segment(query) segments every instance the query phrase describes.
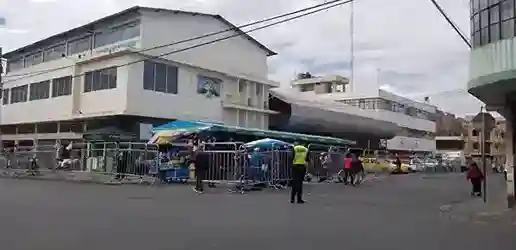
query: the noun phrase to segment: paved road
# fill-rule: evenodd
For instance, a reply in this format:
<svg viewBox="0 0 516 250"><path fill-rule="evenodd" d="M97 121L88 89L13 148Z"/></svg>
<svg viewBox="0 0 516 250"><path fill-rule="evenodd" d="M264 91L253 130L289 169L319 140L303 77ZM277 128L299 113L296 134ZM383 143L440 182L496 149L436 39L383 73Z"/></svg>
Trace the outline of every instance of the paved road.
<svg viewBox="0 0 516 250"><path fill-rule="evenodd" d="M444 216L440 209L445 204L457 205L468 201L469 188L462 175L450 174L425 177L421 175L397 176L371 181L357 188L347 188L341 185L306 185L310 195L306 197L308 204L289 204L286 191L279 191L241 195L224 193L219 188L203 195L194 194L187 186L160 187L122 186L109 186L26 180L0 179L0 239L1 249L12 250L33 250L150 249L154 250L207 249L243 249L247 250L296 249L389 249L404 250L466 249L471 250L482 249L511 250L516 248L516 228L506 215L482 224L454 220Z"/></svg>

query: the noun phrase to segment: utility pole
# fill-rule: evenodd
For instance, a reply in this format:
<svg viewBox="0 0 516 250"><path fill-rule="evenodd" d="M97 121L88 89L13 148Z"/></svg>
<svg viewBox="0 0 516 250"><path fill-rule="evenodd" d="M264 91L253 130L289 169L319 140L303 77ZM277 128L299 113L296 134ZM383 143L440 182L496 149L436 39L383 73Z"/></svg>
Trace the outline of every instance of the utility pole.
<svg viewBox="0 0 516 250"><path fill-rule="evenodd" d="M354 32L354 1L351 1L350 4L350 53L350 58L351 56L350 65L350 69L351 69L349 82L351 87L350 86L351 91L354 91L355 82L354 81Z"/></svg>
<svg viewBox="0 0 516 250"><path fill-rule="evenodd" d="M486 152L485 148L486 144L486 134L485 115L482 115L482 122L481 137L482 135L481 144L481 153L482 165L484 177L483 186L482 191L484 204L485 203L487 202L487 175L486 156ZM480 112L483 113L484 107L483 105Z"/></svg>

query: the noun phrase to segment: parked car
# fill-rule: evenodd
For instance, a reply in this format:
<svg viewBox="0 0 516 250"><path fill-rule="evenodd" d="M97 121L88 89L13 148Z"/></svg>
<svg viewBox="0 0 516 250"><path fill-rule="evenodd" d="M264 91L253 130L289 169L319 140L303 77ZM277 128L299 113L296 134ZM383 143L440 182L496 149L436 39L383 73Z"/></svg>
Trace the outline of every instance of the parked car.
<svg viewBox="0 0 516 250"><path fill-rule="evenodd" d="M409 171L414 172L422 172L424 170L424 166L423 162L419 159L415 158L417 159L411 159L408 167Z"/></svg>

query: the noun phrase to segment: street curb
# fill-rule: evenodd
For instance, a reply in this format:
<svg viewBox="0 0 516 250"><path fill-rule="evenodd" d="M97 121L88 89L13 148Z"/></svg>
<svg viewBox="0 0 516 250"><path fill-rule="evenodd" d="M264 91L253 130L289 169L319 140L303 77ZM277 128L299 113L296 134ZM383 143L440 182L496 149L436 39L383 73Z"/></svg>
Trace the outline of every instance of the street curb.
<svg viewBox="0 0 516 250"><path fill-rule="evenodd" d="M33 176L24 175L14 176L10 176L0 175L1 180L2 179L23 180L49 181L61 182L72 183L85 184L89 184L116 185L120 185L125 183L118 183L106 181L82 179L72 179L59 177L55 177Z"/></svg>

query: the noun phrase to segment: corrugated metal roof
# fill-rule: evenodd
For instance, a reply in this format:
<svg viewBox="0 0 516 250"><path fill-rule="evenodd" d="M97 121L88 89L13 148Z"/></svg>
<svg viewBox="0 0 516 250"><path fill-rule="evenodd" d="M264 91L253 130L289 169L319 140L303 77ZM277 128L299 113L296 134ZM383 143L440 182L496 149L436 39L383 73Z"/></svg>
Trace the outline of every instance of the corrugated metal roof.
<svg viewBox="0 0 516 250"><path fill-rule="evenodd" d="M16 54L24 52L33 48L42 46L45 43L54 39L58 39L62 37L66 37L73 32L77 32L81 30L90 30L96 25L100 23L108 22L116 18L121 16L132 12L149 11L155 11L157 12L162 11L177 14L199 15L204 16L212 17L224 23L250 41L263 50L266 51L268 56L278 55L277 53L268 48L264 45L237 27L226 19L219 15L210 14L195 12L176 10L157 8L135 6L119 12L102 18L81 26L46 38L36 42L9 52L3 55L4 58L9 58Z"/></svg>

